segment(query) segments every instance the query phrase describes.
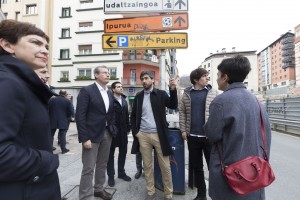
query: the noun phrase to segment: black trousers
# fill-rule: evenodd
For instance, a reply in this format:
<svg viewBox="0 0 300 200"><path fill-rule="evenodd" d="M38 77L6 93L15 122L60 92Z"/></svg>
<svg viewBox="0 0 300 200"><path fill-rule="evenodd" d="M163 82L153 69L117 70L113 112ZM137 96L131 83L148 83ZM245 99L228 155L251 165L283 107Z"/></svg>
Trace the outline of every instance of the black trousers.
<svg viewBox="0 0 300 200"><path fill-rule="evenodd" d="M119 147L118 164L118 176L122 176L126 175L125 170L125 163L127 151L127 143L125 144L121 144L123 145ZM110 153L109 158L107 165L107 175L110 177L114 177L115 173L114 164L114 155L116 147L112 144L110 149Z"/></svg>
<svg viewBox="0 0 300 200"><path fill-rule="evenodd" d="M58 136L58 138L60 142L60 146L62 151L66 150L66 134L68 129L59 129ZM51 133L52 145L53 145L54 136L57 129L51 129Z"/></svg>
<svg viewBox="0 0 300 200"><path fill-rule="evenodd" d="M136 155L136 165L137 171L142 171L143 168L142 163L142 156L140 152L137 152Z"/></svg>
<svg viewBox="0 0 300 200"><path fill-rule="evenodd" d="M195 185L198 189L198 194L201 198L202 197L206 196L206 187L204 173L203 166L204 168L203 159L203 153L206 160L208 168L209 168L209 161L210 157L211 145L208 140L204 137L198 137L190 136L188 137L188 141L189 157L191 158L192 162L193 163L191 163L194 174Z"/></svg>

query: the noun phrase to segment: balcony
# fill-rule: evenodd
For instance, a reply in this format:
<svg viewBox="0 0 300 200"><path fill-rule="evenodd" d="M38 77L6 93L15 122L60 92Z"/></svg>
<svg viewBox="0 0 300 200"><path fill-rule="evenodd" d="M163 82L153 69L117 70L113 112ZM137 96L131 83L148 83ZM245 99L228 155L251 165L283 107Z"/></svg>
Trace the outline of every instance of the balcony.
<svg viewBox="0 0 300 200"><path fill-rule="evenodd" d="M284 38L281 40L281 44L294 43L294 37L288 37Z"/></svg>
<svg viewBox="0 0 300 200"><path fill-rule="evenodd" d="M294 49L295 47L296 46L292 43L286 43L288 44L284 44L281 49L283 50Z"/></svg>
<svg viewBox="0 0 300 200"><path fill-rule="evenodd" d="M289 67L295 67L295 63L293 62L286 62L288 63L284 63L282 67L284 69L285 69Z"/></svg>
<svg viewBox="0 0 300 200"><path fill-rule="evenodd" d="M129 77L123 77L121 80L122 85L132 86L141 87L142 87L142 81L140 79L136 78L136 79ZM159 79L154 79L154 83L157 87L159 84Z"/></svg>
<svg viewBox="0 0 300 200"><path fill-rule="evenodd" d="M284 50L282 54L280 55L285 56L293 56L295 53L294 49L290 49L288 50Z"/></svg>
<svg viewBox="0 0 300 200"><path fill-rule="evenodd" d="M146 61L153 62L153 55L151 54L141 54L139 53L135 54L127 53L123 53L122 59L125 60L141 60ZM158 59L157 57L157 61L158 63Z"/></svg>
<svg viewBox="0 0 300 200"><path fill-rule="evenodd" d="M294 61L295 57L293 56L287 56L283 58L282 61L283 63L290 62Z"/></svg>

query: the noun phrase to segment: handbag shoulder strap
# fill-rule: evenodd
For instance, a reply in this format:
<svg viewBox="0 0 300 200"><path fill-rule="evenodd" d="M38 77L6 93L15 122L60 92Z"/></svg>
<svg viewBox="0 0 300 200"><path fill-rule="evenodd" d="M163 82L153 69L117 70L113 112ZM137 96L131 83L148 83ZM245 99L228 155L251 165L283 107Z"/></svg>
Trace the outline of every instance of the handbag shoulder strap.
<svg viewBox="0 0 300 200"><path fill-rule="evenodd" d="M266 139L264 125L262 114L261 106L257 98L256 99L260 109L260 116L261 128L261 132L263 144L263 148L261 145L262 150L263 149L264 154L264 158L267 162L269 160L266 152Z"/></svg>

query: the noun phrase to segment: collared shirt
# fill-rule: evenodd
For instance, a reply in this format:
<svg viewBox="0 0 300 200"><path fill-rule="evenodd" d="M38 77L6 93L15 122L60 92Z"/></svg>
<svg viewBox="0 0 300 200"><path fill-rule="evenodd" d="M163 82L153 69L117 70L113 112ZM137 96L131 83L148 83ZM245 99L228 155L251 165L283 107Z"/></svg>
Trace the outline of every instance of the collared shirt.
<svg viewBox="0 0 300 200"><path fill-rule="evenodd" d="M193 90L201 90L205 89L208 90L207 86L203 87L205 88L199 89L195 89L194 85L193 85L190 90L190 91Z"/></svg>
<svg viewBox="0 0 300 200"><path fill-rule="evenodd" d="M96 82L96 84L100 92L103 99L105 105L106 111L107 113L109 106L109 101L108 92L107 94L108 89L106 86L105 90L101 85Z"/></svg>

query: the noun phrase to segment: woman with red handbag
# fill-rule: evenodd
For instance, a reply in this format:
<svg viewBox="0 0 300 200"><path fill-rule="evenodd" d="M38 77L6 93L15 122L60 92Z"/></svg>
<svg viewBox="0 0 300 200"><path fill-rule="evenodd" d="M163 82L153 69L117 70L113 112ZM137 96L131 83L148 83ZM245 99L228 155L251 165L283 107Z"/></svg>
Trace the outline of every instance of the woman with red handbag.
<svg viewBox="0 0 300 200"><path fill-rule="evenodd" d="M213 144L210 158L209 181L209 195L214 200L265 200L265 192L263 188L248 193L239 194L231 188L231 183L225 173L227 167L234 163L250 156L266 158L266 163L270 152L271 131L267 114L265 110L261 108L255 96L249 92L243 82L247 76L251 69L250 62L246 57L238 55L234 57L225 59L218 65L218 76L217 81L219 90L225 91L215 98L210 107L209 118L204 127L206 135ZM255 177L248 177L249 180L254 181L258 178L260 178L259 174L261 170L254 162L253 167ZM248 170L244 175L240 172L236 173L236 179L241 180L243 176L247 176ZM238 183L237 187L243 184L247 186L247 183ZM262 129L265 133L262 139Z"/></svg>

